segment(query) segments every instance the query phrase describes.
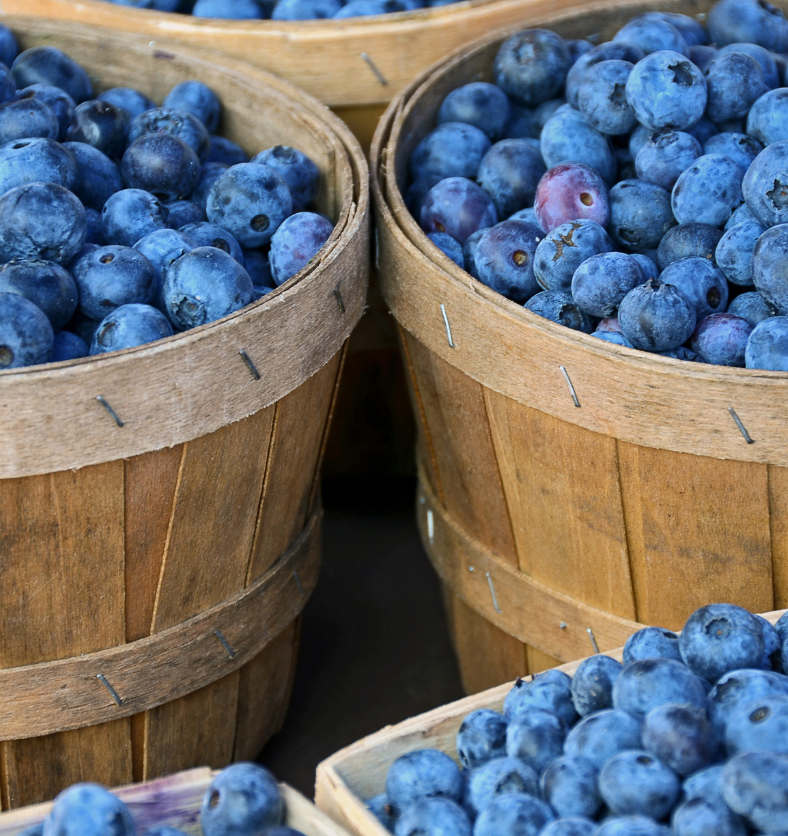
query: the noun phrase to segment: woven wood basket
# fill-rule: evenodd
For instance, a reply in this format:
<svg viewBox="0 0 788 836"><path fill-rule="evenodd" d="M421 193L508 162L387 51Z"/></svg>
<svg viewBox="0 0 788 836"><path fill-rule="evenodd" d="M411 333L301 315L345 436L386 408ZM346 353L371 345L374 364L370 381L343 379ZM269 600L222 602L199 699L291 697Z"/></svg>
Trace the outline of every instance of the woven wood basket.
<svg viewBox="0 0 788 836"><path fill-rule="evenodd" d="M215 773L206 767L192 769L148 782L117 788L114 792L128 807L138 833L142 834L157 826L167 826L181 830L189 836L203 836L198 820L202 799ZM280 784L286 806L286 825L300 831L306 836L347 836L347 832L318 809L300 793L285 784ZM40 824L50 812L52 802L45 802L0 814L0 836L19 836L27 828Z"/></svg>
<svg viewBox="0 0 788 836"><path fill-rule="evenodd" d="M385 781L389 768L397 758L409 752L426 748L434 748L446 753L456 760L456 736L465 717L474 710L489 709L502 712L505 697L515 682L508 683L486 690L385 728L339 751L321 763L317 768L315 801L318 807L356 836L391 836L366 807L364 802L385 791ZM562 665L558 669L572 676L582 660ZM785 611L763 613L773 625ZM623 647L605 653L619 661L623 659Z"/></svg>
<svg viewBox="0 0 788 836"><path fill-rule="evenodd" d="M140 9L96 0L2 0L3 12L43 16L138 33L150 39L176 39L195 47L220 50L290 80L336 110L367 149L381 113L392 97L418 74L440 58L483 32L528 20L530 16L552 13L559 9L577 7L579 0L468 0L440 8L337 21L308 21L296 22L216 20Z"/></svg>
<svg viewBox="0 0 788 836"><path fill-rule="evenodd" d="M479 284L432 246L405 208L402 196L410 151L433 126L440 102L451 89L475 79L490 79L493 57L506 34L499 32L445 59L395 98L378 128L372 151L373 189L377 214L380 282L385 299L398 322L419 432L420 493L417 508L424 545L444 585L450 624L467 689L472 692L515 676L585 656L595 643L604 650L620 646L638 622L677 628L696 607L714 600L729 601L759 612L788 605L788 374L690 364L608 344L540 318ZM694 1L603 4L540 22L571 38L599 34L606 40L633 14L653 8L698 13L710 6Z"/></svg>
<svg viewBox="0 0 788 836"><path fill-rule="evenodd" d="M250 151L286 141L312 156L322 172L317 206L337 223L326 247L301 273L257 303L219 321L157 343L105 356L0 373L0 787L4 809L52 798L63 786L85 779L118 786L205 763L217 767L239 758L252 758L284 719L298 646L298 616L316 582L319 562L320 508L317 473L341 366L342 346L364 309L368 263L367 171L360 147L341 122L322 106L287 83L240 62L206 52L199 56L178 45L149 46L148 40L80 24L7 17L23 48L44 44L60 47L86 67L98 89L132 82L158 102L177 81L193 77L209 83L224 103L223 132Z"/></svg>

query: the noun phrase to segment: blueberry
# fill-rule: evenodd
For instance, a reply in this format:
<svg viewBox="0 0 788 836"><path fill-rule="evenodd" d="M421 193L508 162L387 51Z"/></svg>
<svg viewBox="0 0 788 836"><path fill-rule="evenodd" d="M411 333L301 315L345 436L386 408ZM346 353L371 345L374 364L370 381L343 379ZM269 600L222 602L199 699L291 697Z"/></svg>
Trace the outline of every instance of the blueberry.
<svg viewBox="0 0 788 836"><path fill-rule="evenodd" d="M382 793L368 800L365 805L385 829L393 831L395 821L393 811L386 794Z"/></svg>
<svg viewBox="0 0 788 836"><path fill-rule="evenodd" d="M516 103L525 106L534 106L555 97L563 86L570 63L569 52L563 39L551 31L540 29L528 29L514 34L504 41L496 54L493 70L496 84Z"/></svg>
<svg viewBox="0 0 788 836"><path fill-rule="evenodd" d="M87 144L80 142L66 142L61 147L69 151L76 161L77 177L73 191L86 207L94 209L100 212L111 195L124 188L117 165L99 150Z"/></svg>
<svg viewBox="0 0 788 836"><path fill-rule="evenodd" d="M475 261L478 244L485 233L487 229L480 229L468 237L462 247L464 269L471 275L478 280L479 276Z"/></svg>
<svg viewBox="0 0 788 836"><path fill-rule="evenodd" d="M89 350L88 346L82 338L72 332L61 330L54 335L54 340L51 358L51 362L65 361L88 356Z"/></svg>
<svg viewBox="0 0 788 836"><path fill-rule="evenodd" d="M35 137L16 140L0 145L0 194L4 194L12 188L34 182L44 182L59 185L74 192L80 179L76 159L69 149L48 138Z"/></svg>
<svg viewBox="0 0 788 836"><path fill-rule="evenodd" d="M724 312L728 302L728 285L722 272L710 261L704 258L693 257L681 259L670 264L663 271L660 277L660 281L674 286L693 308L698 322L712 313Z"/></svg>
<svg viewBox="0 0 788 836"><path fill-rule="evenodd" d="M461 177L476 178L481 161L491 146L491 142L483 132L472 125L458 122L447 122L439 125L424 138L413 150L410 160L410 169L414 181L432 174L443 178Z"/></svg>
<svg viewBox="0 0 788 836"><path fill-rule="evenodd" d="M622 333L613 331L604 331L596 330L591 333L591 336L611 343L629 348L635 348Z"/></svg>
<svg viewBox="0 0 788 836"><path fill-rule="evenodd" d="M110 103L99 100L91 100L77 105L66 133L66 140L72 142L81 142L91 145L111 158L119 158L123 153L126 143L126 120L120 110Z"/></svg>
<svg viewBox="0 0 788 836"><path fill-rule="evenodd" d="M427 232L446 232L463 245L469 236L478 230L491 227L497 223L497 215L493 202L487 193L475 183L467 179L459 177L452 177L441 180L429 191L424 200L420 215L420 226Z"/></svg>
<svg viewBox="0 0 788 836"><path fill-rule="evenodd" d="M720 132L719 128L706 117L702 117L694 124L684 130L689 133L694 137L703 145L713 136Z"/></svg>
<svg viewBox="0 0 788 836"><path fill-rule="evenodd" d="M595 64L587 69L577 90L577 106L591 126L600 132L610 135L626 134L633 130L638 123L633 111L626 98L626 84L634 64L620 60L608 60Z"/></svg>
<svg viewBox="0 0 788 836"><path fill-rule="evenodd" d="M760 223L750 209L748 205L744 203L734 211L730 218L726 223L723 230L727 231L732 227L740 223L751 222Z"/></svg>
<svg viewBox="0 0 788 836"><path fill-rule="evenodd" d="M320 173L316 165L306 154L292 147L279 145L266 149L253 157L251 162L268 166L278 172L284 179L291 194L295 211L301 211L310 205L317 195Z"/></svg>
<svg viewBox="0 0 788 836"><path fill-rule="evenodd" d="M766 831L788 830L788 756L763 752L744 752L732 758L724 768L722 782L725 802L734 812L746 818L753 827Z"/></svg>
<svg viewBox="0 0 788 836"><path fill-rule="evenodd" d="M542 132L547 122L560 108L567 104L566 100L562 98L558 98L548 100L538 105L533 111L529 111L525 108L519 108L520 111L526 111L530 113L531 131L529 135L538 144ZM512 107L516 108L519 106L513 105Z"/></svg>
<svg viewBox="0 0 788 836"><path fill-rule="evenodd" d="M109 313L119 306L132 303L148 303L152 298L156 288L156 277L155 270L146 257L136 250L124 246L110 245L98 248L77 261L72 270L79 293L79 306L84 315L95 320L101 320Z"/></svg>
<svg viewBox="0 0 788 836"><path fill-rule="evenodd" d="M193 8L192 14L197 17L231 19L243 20L248 19L261 19L265 17L262 5L255 0L233 0L229 2L225 0L197 0Z"/></svg>
<svg viewBox="0 0 788 836"><path fill-rule="evenodd" d="M635 347L650 351L667 351L677 348L687 340L694 330L696 322L694 306L686 300L676 287L660 280L650 280L630 291L620 303L618 316L622 331L627 338Z"/></svg>
<svg viewBox="0 0 788 836"><path fill-rule="evenodd" d="M494 142L503 138L511 117L511 106L505 93L496 85L485 82L473 82L457 88L447 95L441 104L438 114L438 123L451 122L460 122L472 125L482 131Z"/></svg>
<svg viewBox="0 0 788 836"><path fill-rule="evenodd" d="M533 204L537 186L546 169L540 153L526 141L521 139L505 139L493 145L483 158L480 164L476 181L490 196L495 206L499 218L507 218L517 211Z"/></svg>
<svg viewBox="0 0 788 836"><path fill-rule="evenodd" d="M788 140L772 144L760 153L748 170L744 177L742 186L747 204L756 218L763 226L768 227L788 222L788 173L786 169L788 162Z"/></svg>
<svg viewBox="0 0 788 836"><path fill-rule="evenodd" d="M189 224L205 222L206 218L204 208L189 200L176 200L167 203L166 208L168 213L167 222L170 229L177 230Z"/></svg>
<svg viewBox="0 0 788 836"><path fill-rule="evenodd" d="M394 832L396 836L471 836L471 825L466 814L458 804L447 798L422 798L404 810L396 822Z"/></svg>
<svg viewBox="0 0 788 836"><path fill-rule="evenodd" d="M17 368L49 362L53 348L54 336L52 326L44 313L32 302L23 296L14 293L0 292L0 370L12 368Z"/></svg>
<svg viewBox="0 0 788 836"><path fill-rule="evenodd" d="M173 329L166 317L157 309L147 304L133 303L119 306L105 317L100 323L94 334L90 349L91 356L134 347L173 335Z"/></svg>
<svg viewBox="0 0 788 836"><path fill-rule="evenodd" d="M751 286L753 282L752 262L754 249L759 238L766 231L764 227L756 223L742 223L733 227L722 235L716 249L716 257L717 265L731 283L742 286Z"/></svg>
<svg viewBox="0 0 788 836"><path fill-rule="evenodd" d="M634 44L615 42L607 42L595 47L579 57L569 70L567 74L565 92L567 101L576 109L578 105L577 94L581 83L588 69L601 62L611 60L621 60L635 64L644 57L643 51Z"/></svg>
<svg viewBox="0 0 788 836"><path fill-rule="evenodd" d="M571 679L560 671L547 671L535 676L531 683L519 678L507 695L504 702L504 715L509 722L525 715L534 708L546 710L558 716L569 729L578 718L572 702L571 691Z"/></svg>
<svg viewBox="0 0 788 836"><path fill-rule="evenodd" d="M784 87L764 93L753 105L747 117L745 132L765 146L768 146L778 142L788 140L788 90Z"/></svg>
<svg viewBox="0 0 788 836"><path fill-rule="evenodd" d="M339 19L352 17L378 15L402 11L406 11L404 0L351 0L347 4L338 10L333 17Z"/></svg>
<svg viewBox="0 0 788 836"><path fill-rule="evenodd" d="M788 612L785 612L778 620L774 626L781 640L781 641L788 639Z"/></svg>
<svg viewBox="0 0 788 836"><path fill-rule="evenodd" d="M277 286L282 284L300 271L315 258L330 236L333 230L333 225L321 215L308 212L302 212L293 215L285 220L271 238L270 263L272 276Z"/></svg>
<svg viewBox="0 0 788 836"><path fill-rule="evenodd" d="M210 139L209 134L202 122L190 113L172 108L159 107L144 112L134 118L128 128L127 139L129 146L142 136L149 134L165 133L173 135L184 141L195 153L202 162L207 155L210 147Z"/></svg>
<svg viewBox="0 0 788 836"><path fill-rule="evenodd" d="M656 352L660 355L674 359L691 362L704 362L702 358L695 352L683 346L670 351L662 352Z"/></svg>
<svg viewBox="0 0 788 836"><path fill-rule="evenodd" d="M235 238L228 232L218 225L207 222L198 222L182 226L178 231L186 240L195 246L206 247L215 247L229 254L240 264L244 262L243 250Z"/></svg>
<svg viewBox="0 0 788 836"><path fill-rule="evenodd" d="M188 836L181 830L164 825L166 826L162 826L156 827L146 832L144 836Z"/></svg>
<svg viewBox="0 0 788 836"><path fill-rule="evenodd" d="M504 138L516 138L529 139L538 146L538 139L533 138L541 132L543 124L537 126L534 122L534 112L530 108L526 108L514 105L509 102L510 119L506 126L504 133ZM559 100L551 100L538 107L541 108L552 103L557 103L556 106L560 106L563 102Z"/></svg>
<svg viewBox="0 0 788 836"><path fill-rule="evenodd" d="M11 189L0 198L0 260L6 262L15 259L38 258L66 265L81 250L85 240L86 230L85 211L78 199L68 190L58 185L46 183L32 183Z"/></svg>
<svg viewBox="0 0 788 836"><path fill-rule="evenodd" d="M657 820L664 818L671 811L680 794L680 782L675 773L649 753L643 750L632 750L619 753L609 760L602 769L599 776L599 792L609 809L616 815L645 815Z"/></svg>
<svg viewBox="0 0 788 836"><path fill-rule="evenodd" d="M648 16L658 16L669 23L681 34L688 46L704 45L709 43L709 36L704 26L694 17L687 15L678 13L658 12L648 13Z"/></svg>
<svg viewBox="0 0 788 836"><path fill-rule="evenodd" d="M706 110L707 117L718 124L726 120L744 118L752 106L768 89L760 66L754 58L742 52L721 52L711 62L705 71L708 95Z"/></svg>
<svg viewBox="0 0 788 836"><path fill-rule="evenodd" d="M486 709L479 709L466 716L461 725L457 737L457 749L460 762L465 768L470 769L481 765L494 758L506 756L506 735L507 723L504 717L500 713Z"/></svg>
<svg viewBox="0 0 788 836"><path fill-rule="evenodd" d="M651 710L645 717L642 734L643 748L655 755L659 760L677 774L683 776L688 775L715 763L720 756L720 747L717 736L706 715L705 709L689 705L663 704Z"/></svg>
<svg viewBox="0 0 788 836"><path fill-rule="evenodd" d="M788 22L784 17L783 12L764 0L722 0L713 6L708 18L708 27L711 40L720 45L742 42L752 42L776 52L788 51Z"/></svg>
<svg viewBox="0 0 788 836"><path fill-rule="evenodd" d="M59 127L58 139L64 139L76 106L74 100L64 91L56 87L44 84L33 84L20 91L16 96L20 100L34 98L39 100L50 108L57 118Z"/></svg>
<svg viewBox="0 0 788 836"><path fill-rule="evenodd" d="M672 188L679 176L704 152L700 144L692 135L685 132L667 129L651 132L635 158L635 170L640 179L668 190Z"/></svg>
<svg viewBox="0 0 788 836"><path fill-rule="evenodd" d="M591 761L581 757L565 755L553 760L539 779L542 798L549 804L559 817L568 817L581 816L591 818L595 817L601 806L601 799L597 788L598 770Z"/></svg>
<svg viewBox="0 0 788 836"><path fill-rule="evenodd" d="M687 704L702 708L706 705L706 688L702 680L689 669L675 660L658 658L639 661L626 665L615 681L613 688L613 703L616 709L624 710L638 717L643 717L655 707L669 703Z"/></svg>
<svg viewBox="0 0 788 836"><path fill-rule="evenodd" d="M390 768L386 780L386 792L394 810L401 811L420 799L439 796L455 800L460 800L462 784L460 772L456 765L448 755L433 749L425 749L411 752L399 757Z"/></svg>
<svg viewBox="0 0 788 836"><path fill-rule="evenodd" d="M687 42L677 29L667 20L659 14L643 14L632 19L619 30L613 38L614 42L618 41L636 45L647 55L660 50L671 50L686 56L688 52Z"/></svg>
<svg viewBox="0 0 788 836"><path fill-rule="evenodd" d="M89 783L79 783L71 786L56 797L51 810L44 823L44 836L134 836L135 828L128 810L123 802L103 787Z"/></svg>
<svg viewBox="0 0 788 836"><path fill-rule="evenodd" d="M463 247L447 233L429 233L427 236L433 244L458 266L463 270L464 267Z"/></svg>
<svg viewBox="0 0 788 836"><path fill-rule="evenodd" d="M771 696L743 705L731 716L725 730L725 743L730 757L745 751L769 752L788 755L788 738L785 734L788 730L788 696Z"/></svg>
<svg viewBox="0 0 788 836"><path fill-rule="evenodd" d="M605 820L594 833L594 836L673 836L670 829L657 823L652 819L644 816L637 815L633 816L613 816Z"/></svg>
<svg viewBox="0 0 788 836"><path fill-rule="evenodd" d="M409 212L415 219L419 219L424 201L428 193L442 178L436 175L429 175L414 181L408 187L403 196Z"/></svg>
<svg viewBox="0 0 788 836"><path fill-rule="evenodd" d="M220 162L229 166L250 161L246 153L237 143L222 136L212 135L210 138L210 148L207 156L204 162Z"/></svg>
<svg viewBox="0 0 788 836"><path fill-rule="evenodd" d="M760 626L764 636L764 658L761 667L766 670L771 669L780 670L780 652L783 641L775 627L761 615L754 615Z"/></svg>
<svg viewBox="0 0 788 836"><path fill-rule="evenodd" d="M163 107L185 111L192 114L202 122L210 134L214 134L218 128L221 111L221 104L215 93L204 83L194 80L188 80L175 85L165 98L163 102Z"/></svg>
<svg viewBox="0 0 788 836"><path fill-rule="evenodd" d="M683 130L695 124L703 115L707 100L707 87L705 78L698 68L682 54L671 50L659 50L648 55L636 64L629 77L626 87L627 99L639 122L654 130L666 127Z"/></svg>
<svg viewBox="0 0 788 836"><path fill-rule="evenodd" d="M38 99L27 99L18 101L13 101L0 105L0 144L9 142L13 140L35 137L43 137L56 140L59 134L59 126L56 115L48 106Z"/></svg>
<svg viewBox="0 0 788 836"><path fill-rule="evenodd" d="M130 145L123 155L120 170L126 189L140 189L152 193L161 200L169 200L186 197L193 191L199 182L201 169L197 155L184 141L175 136L165 133L142 135Z"/></svg>
<svg viewBox="0 0 788 836"><path fill-rule="evenodd" d="M538 228L544 235L544 232L539 225L536 215L534 207L527 207L512 214L507 220L523 220Z"/></svg>
<svg viewBox="0 0 788 836"><path fill-rule="evenodd" d="M694 773L685 779L682 788L681 802L684 803L695 798L705 799L711 801L724 801L722 790L722 776L725 764L718 764L704 768Z"/></svg>
<svg viewBox="0 0 788 836"><path fill-rule="evenodd" d="M257 764L243 762L233 764L223 770L213 779L202 800L200 820L204 836L251 836L264 826L281 824L284 816L284 804L279 786L271 773Z"/></svg>
<svg viewBox="0 0 788 836"><path fill-rule="evenodd" d="M533 261L537 245L542 236L540 230L524 221L507 220L487 230L479 241L474 256L475 267L481 282L515 302L523 304L540 290L534 275Z"/></svg>
<svg viewBox="0 0 788 836"><path fill-rule="evenodd" d="M589 124L583 114L565 105L558 109L546 123L541 135L541 152L548 169L566 162L579 163L592 169L610 186L615 182L616 170L616 161L608 138Z"/></svg>
<svg viewBox="0 0 788 836"><path fill-rule="evenodd" d="M752 327L742 318L730 313L715 313L700 320L691 339L691 347L709 364L739 367L745 367L745 351Z"/></svg>
<svg viewBox="0 0 788 836"><path fill-rule="evenodd" d="M519 793L509 793L496 798L486 809L481 812L473 828L473 836L537 836L549 822L553 821L555 817L550 807L544 802L530 795Z"/></svg>
<svg viewBox="0 0 788 836"><path fill-rule="evenodd" d="M721 677L709 693L707 701L707 712L718 736L723 737L725 728L731 717L744 705L771 695L785 696L788 692L788 679L782 675L769 671L749 669L729 672Z"/></svg>
<svg viewBox="0 0 788 836"><path fill-rule="evenodd" d="M280 0L275 5L272 15L273 20L292 20L325 19L334 17L343 8L341 0Z"/></svg>
<svg viewBox="0 0 788 836"><path fill-rule="evenodd" d="M141 92L133 88L123 87L116 87L104 91L98 94L96 98L114 105L123 112L129 122L145 111L154 109L156 106L154 102Z"/></svg>
<svg viewBox="0 0 788 836"><path fill-rule="evenodd" d="M583 660L576 671L572 681L572 700L578 714L583 717L595 712L612 707L612 690L613 684L623 667L619 662L605 655L595 655Z"/></svg>
<svg viewBox="0 0 788 836"><path fill-rule="evenodd" d="M676 633L659 627L646 627L631 635L624 646L623 659L625 665L645 659L660 658L669 658L678 661L682 661L678 645L678 637Z"/></svg>
<svg viewBox="0 0 788 836"><path fill-rule="evenodd" d="M144 236L158 229L167 228L167 210L154 195L140 189L124 189L115 193L108 198L102 210L102 224L105 240L120 245L131 247Z"/></svg>
<svg viewBox="0 0 788 836"><path fill-rule="evenodd" d="M0 24L0 62L10 67L18 52L18 46L15 37L10 29L4 25Z"/></svg>
<svg viewBox="0 0 788 836"><path fill-rule="evenodd" d="M579 58L594 48L593 44L590 41L582 39L570 39L565 42L570 55L570 65L574 65Z"/></svg>
<svg viewBox="0 0 788 836"><path fill-rule="evenodd" d="M718 54L718 50L715 46L707 45L691 45L688 50L690 60L704 73L712 61Z"/></svg>
<svg viewBox="0 0 788 836"><path fill-rule="evenodd" d="M227 164L215 162L217 163L204 163L201 167L200 178L196 187L190 196L190 200L205 210L207 203L208 196L213 185L222 174L230 168Z"/></svg>
<svg viewBox="0 0 788 836"><path fill-rule="evenodd" d="M748 341L745 353L745 364L747 368L780 371L788 371L788 316L775 316L756 325L752 332Z"/></svg>
<svg viewBox="0 0 788 836"><path fill-rule="evenodd" d="M746 320L753 328L761 322L776 315L776 310L760 293L752 291L740 294L728 304L728 312L736 315Z"/></svg>
<svg viewBox="0 0 788 836"><path fill-rule="evenodd" d="M134 249L143 255L147 259L154 271L155 275L154 288L150 297L150 303L163 310L164 304L161 294L166 269L179 257L196 248L194 243L181 233L170 229L159 229L145 236L135 243Z"/></svg>
<svg viewBox="0 0 788 836"><path fill-rule="evenodd" d="M593 323L590 317L580 309L570 294L562 291L555 291L551 290L538 292L523 306L531 312L564 326L591 334L594 329Z"/></svg>
<svg viewBox="0 0 788 836"><path fill-rule="evenodd" d="M733 211L743 202L742 189L742 170L731 158L718 154L708 154L700 157L687 169L681 174L673 188L671 199L674 216L679 223L694 221L720 227L729 219Z"/></svg>
<svg viewBox="0 0 788 836"><path fill-rule="evenodd" d="M49 261L32 259L28 260L12 261L0 266L0 292L17 294L23 296L33 303L46 315L55 331L60 329L72 318L77 306L77 288L70 273L59 265Z"/></svg>
<svg viewBox="0 0 788 836"><path fill-rule="evenodd" d="M641 721L626 711L613 709L609 709L593 713L583 718L569 731L564 744L564 752L566 756L583 758L591 762L597 769L601 769L617 752L641 748Z"/></svg>
<svg viewBox="0 0 788 836"><path fill-rule="evenodd" d="M243 249L243 265L250 277L255 288L266 287L272 289L276 288L271 272L269 259L267 254L261 250L255 250Z"/></svg>
<svg viewBox="0 0 788 836"><path fill-rule="evenodd" d="M752 43L740 42L719 47L719 54L739 53L748 55L757 61L762 71L765 84L767 89L774 89L780 87L780 74L775 56L771 52L756 44Z"/></svg>
<svg viewBox="0 0 788 836"><path fill-rule="evenodd" d="M92 86L85 70L59 49L49 46L38 46L24 51L17 56L11 68L14 79L19 89L38 83L50 85L65 90L77 104L92 98Z"/></svg>
<svg viewBox="0 0 788 836"><path fill-rule="evenodd" d="M676 808L672 818L672 828L676 836L704 836L704 834L714 834L714 836L746 836L747 830L740 818L733 813L725 804L719 801L695 798Z"/></svg>
<svg viewBox="0 0 788 836"><path fill-rule="evenodd" d="M596 823L588 819L573 816L573 817L557 819L551 822L541 831L540 836L591 836L596 830Z"/></svg>
<svg viewBox="0 0 788 836"><path fill-rule="evenodd" d="M532 708L529 712L511 720L507 728L506 743L507 754L512 758L517 758L533 768L537 774L541 774L554 759L560 756L563 750L563 743L566 732L563 722L553 713L539 708Z"/></svg>
<svg viewBox="0 0 788 836"><path fill-rule="evenodd" d="M727 604L713 604L696 610L687 621L679 639L679 645L683 660L693 672L711 682L716 682L724 673L744 668L758 668L764 653L764 643L762 630L753 615L743 608Z"/></svg>
<svg viewBox="0 0 788 836"><path fill-rule="evenodd" d="M673 227L665 234L658 247L657 254L660 268L664 270L671 264L681 259L694 257L703 258L714 264L716 248L723 234L721 230L716 227L701 223L687 222Z"/></svg>
<svg viewBox="0 0 788 836"><path fill-rule="evenodd" d="M218 224L232 233L241 245L252 248L268 243L283 221L291 215L292 202L286 182L274 169L264 165L248 163L232 166L220 175L211 188L206 205L206 213L210 222Z"/></svg>
<svg viewBox="0 0 788 836"><path fill-rule="evenodd" d="M584 218L595 221L602 226L607 226L610 216L610 207L607 189L600 175L588 166L577 163L563 163L550 169L541 179L537 188L534 207L541 228L548 232L567 222Z"/></svg>
<svg viewBox="0 0 788 836"><path fill-rule="evenodd" d="M609 237L603 228L595 221L580 219L563 224L555 228L538 243L534 259L534 274L539 285L546 290L570 291L574 273L581 264L592 256L610 252L612 245Z"/></svg>
<svg viewBox="0 0 788 836"><path fill-rule="evenodd" d="M216 320L244 307L252 301L253 285L244 268L228 254L215 247L198 247L177 259L165 270L162 294L168 318L178 330L184 330Z"/></svg>
<svg viewBox="0 0 788 836"><path fill-rule="evenodd" d="M609 192L610 212L610 221L609 230L612 239L627 250L647 250L657 248L663 237L676 222L671 209L671 195L660 186L635 179L618 182Z"/></svg>
<svg viewBox="0 0 788 836"><path fill-rule="evenodd" d="M492 759L473 769L468 773L465 805L474 817L485 809L500 795L514 793L538 796L538 777L533 768L519 758L513 757L500 757Z"/></svg>

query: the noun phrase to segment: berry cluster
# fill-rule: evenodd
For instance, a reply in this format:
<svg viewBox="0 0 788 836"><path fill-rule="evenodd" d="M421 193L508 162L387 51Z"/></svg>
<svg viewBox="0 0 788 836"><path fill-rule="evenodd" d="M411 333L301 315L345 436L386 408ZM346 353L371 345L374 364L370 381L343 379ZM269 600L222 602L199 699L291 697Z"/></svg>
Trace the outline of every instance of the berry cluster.
<svg viewBox="0 0 788 836"><path fill-rule="evenodd" d="M656 12L643 13L622 27L610 42L567 41L549 30L531 29L514 34L501 45L493 64L494 83L477 80L451 91L440 104L436 125L411 153L406 205L436 246L479 281L543 317L619 345L701 363L788 371L788 86L788 22L782 12L763 0L720 0L708 15L708 27L686 15Z"/></svg>
<svg viewBox="0 0 788 836"><path fill-rule="evenodd" d="M224 317L260 298L299 272L320 250L334 229L326 217L306 210L318 191L319 168L296 148L278 146L264 150L250 160L240 146L216 134L222 107L214 92L198 80L175 85L159 108L138 90L114 87L95 97L86 71L56 47L35 47L19 54L11 31L0 28L0 212L0 370L109 352L150 342Z"/></svg>
<svg viewBox="0 0 788 836"><path fill-rule="evenodd" d="M448 755L432 748L414 751L397 758L388 771L385 794L368 801L369 810L397 836L696 836L747 836L752 833L782 834L788 831L788 624L786 615L775 625L734 605L714 604L693 612L681 634L650 626L632 635L624 647L623 663L601 654L582 661L572 678L557 669L538 674L530 683L519 679L504 700L503 713L483 708L465 716L456 738L458 764Z"/></svg>

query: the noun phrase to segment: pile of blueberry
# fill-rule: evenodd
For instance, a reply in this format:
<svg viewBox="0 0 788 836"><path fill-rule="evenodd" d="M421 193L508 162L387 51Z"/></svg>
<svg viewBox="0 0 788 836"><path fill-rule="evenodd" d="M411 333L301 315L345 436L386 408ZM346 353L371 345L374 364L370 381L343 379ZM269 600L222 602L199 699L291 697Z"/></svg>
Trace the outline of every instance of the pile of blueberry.
<svg viewBox="0 0 788 836"><path fill-rule="evenodd" d="M475 81L451 91L440 104L436 126L413 150L405 202L435 245L479 281L544 318L619 345L695 362L788 371L788 49L788 19L765 0L720 0L709 13L706 26L686 15L656 12L643 13L623 26L610 42L566 41L549 30L531 29L512 35L498 49L493 68L495 84Z"/></svg>
<svg viewBox="0 0 788 836"><path fill-rule="evenodd" d="M110 0L115 3L166 12L191 14L197 17L227 19L270 19L282 21L291 21L334 18L338 19L385 14L448 5L459 0Z"/></svg>
<svg viewBox="0 0 788 836"><path fill-rule="evenodd" d="M434 749L415 750L398 758L387 772L386 793L367 802L372 813L397 836L683 836L739 836L788 834L788 614L775 626L739 607L717 603L695 611L680 634L650 626L632 635L624 647L623 664L603 654L582 661L573 678L555 669L536 676L530 683L519 679L506 697L502 714L488 709L475 710L462 721L456 740L459 767L449 755Z"/></svg>
<svg viewBox="0 0 788 836"><path fill-rule="evenodd" d="M284 800L275 778L268 770L254 763L240 762L224 769L212 781L203 798L200 813L200 824L204 836L305 836L300 832L283 824L286 812ZM20 836L136 836L137 832L127 806L116 796L100 785L89 783L73 785L58 795L50 813L43 823L26 829ZM146 832L144 836L187 836L182 830L168 826L157 826ZM152 798L151 809L147 814L151 817L157 802Z"/></svg>
<svg viewBox="0 0 788 836"><path fill-rule="evenodd" d="M312 160L296 149L282 145L266 149L250 159L237 144L216 134L222 107L214 92L198 80L175 85L160 107L131 87L109 89L95 97L86 71L56 47L36 47L18 54L12 32L0 26L0 331L0 370L109 352L149 342L219 319L259 299L300 271L323 247L334 227L326 217L307 210L318 190L320 172Z"/></svg>

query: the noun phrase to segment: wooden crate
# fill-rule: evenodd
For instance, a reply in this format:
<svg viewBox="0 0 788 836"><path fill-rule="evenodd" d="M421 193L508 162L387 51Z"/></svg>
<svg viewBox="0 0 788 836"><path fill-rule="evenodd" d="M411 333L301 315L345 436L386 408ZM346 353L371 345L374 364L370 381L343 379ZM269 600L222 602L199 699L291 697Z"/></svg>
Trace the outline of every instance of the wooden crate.
<svg viewBox="0 0 788 836"><path fill-rule="evenodd" d="M449 91L474 79L491 79L492 60L506 33L497 33L445 59L404 91L392 103L378 130L372 152L373 188L377 213L380 284L399 326L419 432L420 495L417 507L423 542L445 586L448 615L467 690L472 691L585 655L590 650L589 627L603 650L618 646L637 623L678 627L696 607L714 600L731 601L757 612L788 605L788 374L686 363L609 344L534 315L477 282L433 247L406 209L402 197L410 151L433 126L440 102ZM597 34L607 40L631 15L654 8L700 14L709 8L707 1L598 4L539 23L572 38Z"/></svg>
<svg viewBox="0 0 788 836"><path fill-rule="evenodd" d="M162 44L89 26L34 18L6 17L23 48L44 44L60 47L85 66L98 90L131 82L159 102L176 82L194 77L211 85L224 104L223 133L250 151L287 141L313 157L322 174L317 205L337 223L322 253L300 273L259 302L218 321L156 343L102 356L0 373L0 796L4 809L52 798L66 785L87 779L117 786L203 764L216 767L253 756L282 723L294 674L300 613L316 582L319 564L320 508L317 474L341 367L342 347L363 310L367 279L368 229L366 165L356 140L325 107L281 80L233 59Z"/></svg>
<svg viewBox="0 0 788 836"><path fill-rule="evenodd" d="M203 796L216 772L207 767L193 769L144 783L116 788L114 792L128 807L138 833L142 834L156 826L167 826L180 829L190 836L203 836L198 819ZM286 806L286 824L308 836L347 836L346 832L297 791L285 784L280 784ZM52 807L52 802L46 802L0 814L0 836L19 836L26 828L42 823Z"/></svg>
<svg viewBox="0 0 788 836"><path fill-rule="evenodd" d="M385 791L385 780L389 769L396 759L409 752L426 748L434 748L444 752L457 761L456 736L465 717L474 710L489 709L501 712L505 698L515 682L509 682L435 709L379 731L339 751L321 763L317 768L315 801L318 807L356 836L390 836L389 832L365 806L365 802ZM562 665L557 669L573 676L582 660ZM763 614L773 624L784 614L785 610ZM620 662L623 658L623 647L605 653Z"/></svg>

